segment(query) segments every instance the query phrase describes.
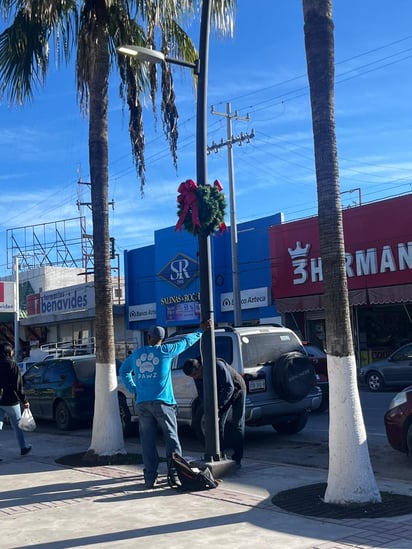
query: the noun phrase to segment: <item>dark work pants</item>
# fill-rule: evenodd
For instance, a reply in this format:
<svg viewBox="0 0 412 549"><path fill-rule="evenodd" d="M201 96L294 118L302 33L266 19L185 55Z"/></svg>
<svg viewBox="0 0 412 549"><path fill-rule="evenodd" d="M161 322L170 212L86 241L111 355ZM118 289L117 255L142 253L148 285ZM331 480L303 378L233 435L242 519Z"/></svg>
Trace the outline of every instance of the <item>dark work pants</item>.
<svg viewBox="0 0 412 549"><path fill-rule="evenodd" d="M245 417L245 393L241 393L240 397L235 401L225 410L219 413L219 432L221 449L233 448L233 455L231 456L233 460L239 463L243 457L244 441ZM225 439L225 426L230 409L232 412L232 438L231 442Z"/></svg>

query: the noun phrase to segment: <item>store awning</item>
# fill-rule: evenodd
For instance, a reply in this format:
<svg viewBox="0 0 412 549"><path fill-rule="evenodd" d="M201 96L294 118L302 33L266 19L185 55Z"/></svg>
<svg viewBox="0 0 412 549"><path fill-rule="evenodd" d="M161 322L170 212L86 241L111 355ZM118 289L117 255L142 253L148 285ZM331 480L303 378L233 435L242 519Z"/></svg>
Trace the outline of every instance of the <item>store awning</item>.
<svg viewBox="0 0 412 549"><path fill-rule="evenodd" d="M323 294L318 294L316 295L300 296L288 298L275 299L276 307L279 313L306 311L323 310ZM353 290L349 291L349 302L351 306L366 304L367 302L367 293L365 289L361 289L359 290Z"/></svg>
<svg viewBox="0 0 412 549"><path fill-rule="evenodd" d="M307 296L299 296L287 298L283 298L275 299L276 308L278 312L283 313L291 312L310 311L316 310L323 309L322 301L323 299L323 295L309 295Z"/></svg>
<svg viewBox="0 0 412 549"><path fill-rule="evenodd" d="M389 286L385 287L351 290L349 292L349 302L350 306L354 306L370 304L379 304L402 303L412 302L412 284L406 284L405 285ZM279 313L296 312L311 311L323 309L323 294L299 296L294 297L275 299L276 307Z"/></svg>
<svg viewBox="0 0 412 549"><path fill-rule="evenodd" d="M376 288L372 288L368 289L368 296L370 304L382 304L399 303L412 302L412 284L404 284L406 285L389 286Z"/></svg>

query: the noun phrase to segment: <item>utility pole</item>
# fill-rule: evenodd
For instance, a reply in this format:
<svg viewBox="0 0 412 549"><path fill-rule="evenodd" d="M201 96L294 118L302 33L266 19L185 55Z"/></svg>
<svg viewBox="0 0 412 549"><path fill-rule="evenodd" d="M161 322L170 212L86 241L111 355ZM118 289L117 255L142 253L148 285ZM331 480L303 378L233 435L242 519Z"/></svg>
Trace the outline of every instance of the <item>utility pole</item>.
<svg viewBox="0 0 412 549"><path fill-rule="evenodd" d="M236 212L234 173L233 150L233 144L238 142L240 146L244 141L248 142L255 136L253 128L250 134L241 134L236 137L232 135L232 119L250 121L249 114L245 117L240 117L236 111L232 115L231 108L231 104L227 103L225 113L215 111L213 105L210 113L221 116L226 117L227 121L227 138L225 142L223 138L219 144L212 142L212 145L207 147L207 153L213 152L217 153L220 148L228 146L228 165L230 198L230 214L231 236L233 295L234 326L242 326L241 311L241 304L238 263L238 242Z"/></svg>
<svg viewBox="0 0 412 549"><path fill-rule="evenodd" d="M14 260L14 318L14 353L15 359L18 363L22 359L20 356L20 342L19 329L20 311L19 288L19 257L15 255Z"/></svg>

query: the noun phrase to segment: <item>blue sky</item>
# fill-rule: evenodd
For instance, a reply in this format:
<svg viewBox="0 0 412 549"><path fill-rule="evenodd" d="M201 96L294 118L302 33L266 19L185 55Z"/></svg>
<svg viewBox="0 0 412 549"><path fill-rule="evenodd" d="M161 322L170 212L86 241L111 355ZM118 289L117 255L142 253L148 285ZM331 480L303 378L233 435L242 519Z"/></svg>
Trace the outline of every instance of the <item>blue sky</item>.
<svg viewBox="0 0 412 549"><path fill-rule="evenodd" d="M310 109L306 70L301 0L238 0L234 39L220 38L212 32L209 65L208 106L225 113L227 102L242 118L249 114L249 122L233 120L233 134L256 132L251 142L234 147L234 159L237 221L241 222L283 211L287 221L316 214L317 205ZM412 5L410 1L334 0L336 82L335 95L337 136L343 206L411 192L412 94ZM2 192L0 207L0 276L9 274L6 263L6 229L76 218L82 213L87 217L87 229L91 231L90 210L84 206L80 212L76 202L89 202L88 186L78 184L79 179L89 181L88 152L88 122L79 112L73 67L56 69L52 61L45 87L38 90L33 102L22 107L9 107L6 100L0 103L0 177ZM178 173L174 169L160 123L156 130L149 105L145 114L147 182L143 199L131 156L127 125L127 113L122 114L122 105L118 94L119 80L114 72L111 79L109 127L109 153L110 195L116 205L110 213L111 235L116 238L116 252L152 244L154 230L176 224L176 190L181 181L196 177L195 146L195 94L189 69L175 67L174 75L179 115ZM208 156L209 181L220 179L228 195L228 168L227 147ZM227 138L227 118L208 113L208 145ZM80 231L77 222L67 225L67 238L79 237ZM198 26L193 26L193 41L198 44Z"/></svg>

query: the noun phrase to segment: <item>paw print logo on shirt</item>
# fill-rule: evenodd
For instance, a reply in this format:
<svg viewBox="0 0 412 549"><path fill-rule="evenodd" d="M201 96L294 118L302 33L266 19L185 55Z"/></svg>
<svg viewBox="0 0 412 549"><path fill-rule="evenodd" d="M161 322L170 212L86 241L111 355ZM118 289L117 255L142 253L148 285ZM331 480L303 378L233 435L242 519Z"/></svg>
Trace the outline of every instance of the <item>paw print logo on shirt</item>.
<svg viewBox="0 0 412 549"><path fill-rule="evenodd" d="M159 358L157 357L152 353L146 354L148 353L143 353L136 361L136 365L139 369L141 373L150 372L150 373L154 371L155 366L159 363Z"/></svg>

